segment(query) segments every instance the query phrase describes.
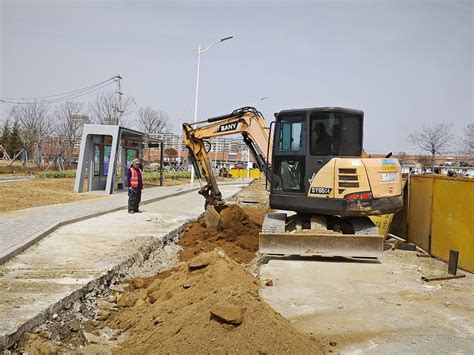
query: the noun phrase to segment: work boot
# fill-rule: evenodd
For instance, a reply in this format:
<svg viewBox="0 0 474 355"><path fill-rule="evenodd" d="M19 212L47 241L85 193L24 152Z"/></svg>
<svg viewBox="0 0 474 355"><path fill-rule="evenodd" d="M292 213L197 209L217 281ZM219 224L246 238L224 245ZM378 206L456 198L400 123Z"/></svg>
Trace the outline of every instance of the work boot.
<svg viewBox="0 0 474 355"><path fill-rule="evenodd" d="M132 210L129 210L128 212L129 214L133 214L136 212Z"/></svg>
<svg viewBox="0 0 474 355"><path fill-rule="evenodd" d="M134 213L142 213L142 211L141 210L138 210L134 211Z"/></svg>

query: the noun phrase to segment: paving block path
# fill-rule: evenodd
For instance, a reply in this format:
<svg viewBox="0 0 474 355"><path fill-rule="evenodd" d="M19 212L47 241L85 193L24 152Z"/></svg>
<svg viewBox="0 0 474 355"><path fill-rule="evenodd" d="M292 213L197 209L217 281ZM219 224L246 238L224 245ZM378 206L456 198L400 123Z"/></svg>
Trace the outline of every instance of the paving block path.
<svg viewBox="0 0 474 355"><path fill-rule="evenodd" d="M11 259L59 227L63 225L126 208L127 204L128 198L126 193L118 193L113 195L105 196L101 198L81 201L63 204L50 205L32 208L6 213L0 214L0 265ZM185 193L199 190L199 183L192 186L188 184L175 186L165 187L155 187L145 189L142 195L142 203L144 204ZM247 183L253 179L238 179L233 182L223 183L221 185L237 183Z"/></svg>

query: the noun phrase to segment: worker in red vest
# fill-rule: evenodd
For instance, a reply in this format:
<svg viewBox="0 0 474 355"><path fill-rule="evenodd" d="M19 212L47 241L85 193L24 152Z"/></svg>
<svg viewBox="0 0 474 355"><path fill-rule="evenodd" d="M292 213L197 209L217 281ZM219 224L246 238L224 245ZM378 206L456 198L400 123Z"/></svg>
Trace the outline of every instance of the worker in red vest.
<svg viewBox="0 0 474 355"><path fill-rule="evenodd" d="M139 159L134 159L131 167L127 170L127 174L128 196L128 213L132 214L135 213L142 213L139 209L139 205L141 200L141 190L143 189L142 172L140 168L140 163Z"/></svg>

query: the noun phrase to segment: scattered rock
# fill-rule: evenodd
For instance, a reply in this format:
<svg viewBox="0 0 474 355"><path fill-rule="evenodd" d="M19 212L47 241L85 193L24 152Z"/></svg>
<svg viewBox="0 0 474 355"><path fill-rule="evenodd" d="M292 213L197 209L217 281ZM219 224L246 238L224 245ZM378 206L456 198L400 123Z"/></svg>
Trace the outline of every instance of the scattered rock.
<svg viewBox="0 0 474 355"><path fill-rule="evenodd" d="M122 284L114 285L110 286L110 289L118 293L123 293L129 290L129 288L130 288L128 283L124 283Z"/></svg>
<svg viewBox="0 0 474 355"><path fill-rule="evenodd" d="M337 342L333 341L332 341L328 343L330 344L329 345L334 347L337 346Z"/></svg>
<svg viewBox="0 0 474 355"><path fill-rule="evenodd" d="M139 277L138 277L132 280L132 282L133 286L137 289L143 288L145 286L145 282L143 278Z"/></svg>
<svg viewBox="0 0 474 355"><path fill-rule="evenodd" d="M111 310L115 308L115 304L103 299L99 299L97 302L97 306L99 309L106 310Z"/></svg>
<svg viewBox="0 0 474 355"><path fill-rule="evenodd" d="M98 314L96 318L96 319L100 321L104 321L107 320L110 315L110 312L106 310L102 309L99 309Z"/></svg>
<svg viewBox="0 0 474 355"><path fill-rule="evenodd" d="M59 314L55 313L52 315L52 319L54 320L57 319L58 315Z"/></svg>
<svg viewBox="0 0 474 355"><path fill-rule="evenodd" d="M183 284L183 288L186 289L190 288L192 286L190 284L186 283L187 284Z"/></svg>
<svg viewBox="0 0 474 355"><path fill-rule="evenodd" d="M83 335L85 339L88 344L101 344L105 343L105 339L102 338L94 334L86 332L83 331Z"/></svg>
<svg viewBox="0 0 474 355"><path fill-rule="evenodd" d="M201 269L209 265L210 261L208 257L205 255L201 255L191 260L188 264L189 271L190 270L194 270Z"/></svg>
<svg viewBox="0 0 474 355"><path fill-rule="evenodd" d="M222 323L222 327L227 331L231 331L234 330L234 325L227 323Z"/></svg>
<svg viewBox="0 0 474 355"><path fill-rule="evenodd" d="M267 279L265 283L266 286L273 286L273 280L271 279Z"/></svg>
<svg viewBox="0 0 474 355"><path fill-rule="evenodd" d="M115 303L116 301L116 296L114 295L110 295L107 297L107 301L111 303Z"/></svg>
<svg viewBox="0 0 474 355"><path fill-rule="evenodd" d="M150 303L154 304L159 298L160 295L158 291L156 291L148 295L148 300L149 298Z"/></svg>
<svg viewBox="0 0 474 355"><path fill-rule="evenodd" d="M146 304L146 301L144 299L140 298L136 301L135 305L138 306L136 307L142 306Z"/></svg>
<svg viewBox="0 0 474 355"><path fill-rule="evenodd" d="M155 279L147 288L147 293L150 294L155 292L159 290L160 286L162 281L159 279Z"/></svg>
<svg viewBox="0 0 474 355"><path fill-rule="evenodd" d="M72 321L71 323L70 321L69 328L71 332L78 332L81 328L80 323L77 321Z"/></svg>
<svg viewBox="0 0 474 355"><path fill-rule="evenodd" d="M105 340L111 339L112 338L116 336L116 331L115 331L110 328L106 326L106 327L103 328L97 331L97 335L101 338Z"/></svg>
<svg viewBox="0 0 474 355"><path fill-rule="evenodd" d="M117 303L118 306L121 307L133 307L138 299L137 295L131 294L121 298Z"/></svg>
<svg viewBox="0 0 474 355"><path fill-rule="evenodd" d="M242 307L235 306L231 305L216 305L211 308L210 312L211 314L211 318L214 317L218 320L224 322L231 324L238 325L242 323L243 319L243 315L244 311Z"/></svg>

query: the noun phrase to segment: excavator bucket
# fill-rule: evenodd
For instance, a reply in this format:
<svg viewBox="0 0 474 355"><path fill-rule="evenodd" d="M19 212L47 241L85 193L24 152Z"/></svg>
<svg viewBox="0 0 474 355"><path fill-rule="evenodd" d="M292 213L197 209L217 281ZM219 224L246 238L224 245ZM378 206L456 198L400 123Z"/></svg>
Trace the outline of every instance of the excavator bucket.
<svg viewBox="0 0 474 355"><path fill-rule="evenodd" d="M206 227L216 227L220 224L221 218L220 213L223 209L227 208L227 205L222 205L216 206L212 205L208 205L206 209L206 212L204 218L206 225Z"/></svg>

